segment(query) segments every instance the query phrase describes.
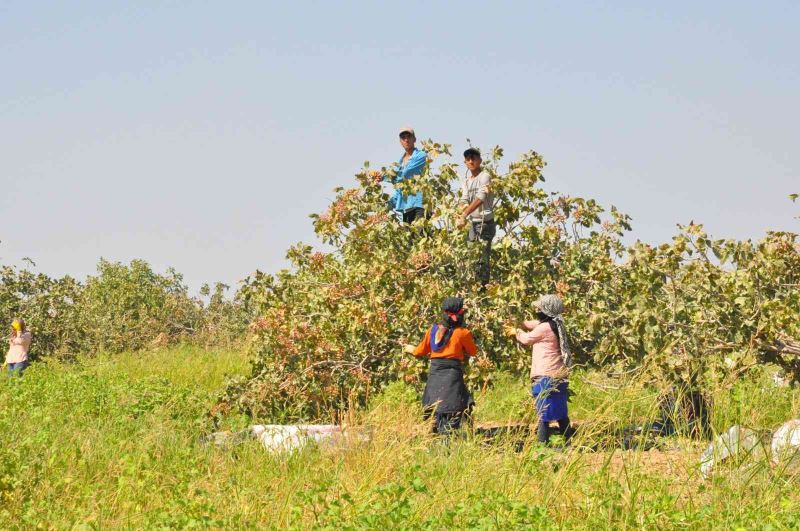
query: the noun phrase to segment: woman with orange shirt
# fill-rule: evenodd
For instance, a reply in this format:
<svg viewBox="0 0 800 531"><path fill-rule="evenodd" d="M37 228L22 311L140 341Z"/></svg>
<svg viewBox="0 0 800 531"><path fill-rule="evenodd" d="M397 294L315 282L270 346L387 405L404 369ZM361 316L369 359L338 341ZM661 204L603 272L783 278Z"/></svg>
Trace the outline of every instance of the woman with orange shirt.
<svg viewBox="0 0 800 531"><path fill-rule="evenodd" d="M446 434L460 427L465 412L469 412L474 405L474 401L465 384L463 374L463 364L471 357L477 355L477 349L471 333L464 325L464 316L463 299L449 296L442 304L443 318L441 322L433 325L418 346L406 345L406 351L418 358L430 357L430 365L428 377L422 400L426 419L433 413L435 420L435 433Z"/></svg>

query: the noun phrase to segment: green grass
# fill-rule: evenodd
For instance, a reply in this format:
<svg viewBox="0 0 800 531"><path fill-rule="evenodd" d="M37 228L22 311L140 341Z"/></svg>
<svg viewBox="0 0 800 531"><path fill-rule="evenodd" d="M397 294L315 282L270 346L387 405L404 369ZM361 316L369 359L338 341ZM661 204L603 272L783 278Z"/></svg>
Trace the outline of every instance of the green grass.
<svg viewBox="0 0 800 531"><path fill-rule="evenodd" d="M269 455L255 441L224 449L199 445L198 438L214 428L208 412L222 388L226 374L245 374L248 365L240 352L205 351L186 347L142 353L92 357L79 364L34 364L23 379L0 379L0 528L175 528L198 527L235 528L588 528L797 528L800 524L800 500L797 479L757 459L727 466L706 482L699 476L698 457L703 445L686 439L672 439L667 452L580 452L609 427L640 421L655 409L656 394L633 382L617 390L595 386L596 374L577 374L573 379L572 417L587 427L572 449L557 452L530 444L516 453L511 440L489 445L468 437L446 446L429 435L417 416L416 391L394 383L363 412L353 413L353 422L373 426L373 441L343 449L309 448L291 455ZM773 387L764 378L715 391L712 422L718 431L736 422L765 432L800 413L800 391ZM514 421L532 417L525 381L500 374L494 387L477 396L479 421ZM229 426L243 426L246 419L232 418Z"/></svg>

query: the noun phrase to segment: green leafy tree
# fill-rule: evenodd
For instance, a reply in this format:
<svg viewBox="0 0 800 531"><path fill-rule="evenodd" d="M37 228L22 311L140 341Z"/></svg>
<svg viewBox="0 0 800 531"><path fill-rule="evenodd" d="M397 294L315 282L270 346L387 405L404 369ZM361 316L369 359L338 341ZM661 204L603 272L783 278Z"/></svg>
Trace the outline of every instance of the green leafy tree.
<svg viewBox="0 0 800 531"><path fill-rule="evenodd" d="M642 371L657 385L698 385L709 379L732 379L759 363L774 362L797 375L797 359L782 347L786 339L800 336L798 282L800 259L796 234L771 232L761 242L710 239L699 224L682 227L671 243L654 246L638 242L627 248L621 239L630 228L630 218L613 207L607 211L593 200L550 193L539 187L545 162L537 152L527 152L501 173L498 169L503 153L500 147L492 149L484 164L492 174L499 232L492 249L492 282L482 291L474 273L481 245L466 241L465 229L454 223L459 206L450 186L456 177L455 165L446 162L433 169L437 159L450 154L450 146L427 141L429 166L420 177L397 185L405 193L423 191L429 217L410 226L398 222L386 208L387 195L368 177L369 163L356 175L357 187L336 189L336 198L325 212L312 216L315 232L333 251L324 252L299 243L286 253L292 267L272 275L257 273L244 284L240 296L257 316L250 325L251 375L231 382L223 399L261 418L275 420L327 418L348 407L362 403L393 379L419 384L425 365L402 354L401 344L418 341L438 315L439 302L447 295L465 296L469 323L483 354L467 374L474 387L488 384L496 367L525 372L530 354L502 335L502 325L532 315L531 303L541 293L556 292L564 297L576 363L605 367L609 371Z"/></svg>
<svg viewBox="0 0 800 531"><path fill-rule="evenodd" d="M36 336L30 354L32 359L45 356L67 357L81 345L86 338L76 320L75 301L81 297L82 285L72 277L66 276L59 279L54 279L44 274L6 265L0 268L0 315L3 327L9 326L13 318L22 317ZM3 332L4 338L8 332Z"/></svg>
<svg viewBox="0 0 800 531"><path fill-rule="evenodd" d="M110 352L140 349L151 345L166 344L192 336L201 320L201 307L198 301L191 298L180 274L170 268L165 275L156 274L147 263L141 260L133 260L129 265L101 260L98 266L98 274L87 279L86 285L79 303L81 324L89 344L95 349Z"/></svg>
<svg viewBox="0 0 800 531"><path fill-rule="evenodd" d="M208 302L203 307L202 323L199 332L195 334L195 340L208 345L220 345L233 346L241 343L247 332L247 325L252 317L237 292L231 300L225 297L231 286L218 282L212 287L205 283L201 288L200 295L207 298Z"/></svg>
<svg viewBox="0 0 800 531"><path fill-rule="evenodd" d="M69 276L55 278L23 268L0 266L0 319L8 326L14 317L22 317L35 336L30 354L33 359L52 356L66 358L102 351L114 352L160 346L183 341L212 345L241 343L250 317L242 301L235 297L231 300L225 297L227 286L218 282L213 289L205 285L200 293L209 299L206 305L198 298L190 297L180 274L171 269L164 274L157 274L145 261L135 260L128 265L101 260L98 266L98 273L82 283Z"/></svg>
<svg viewBox="0 0 800 531"><path fill-rule="evenodd" d="M535 185L542 181L543 160L536 152L528 152L501 175L497 170L503 151L496 147L484 163L493 176L497 221L504 235L495 241L492 268L494 281L482 292L474 273L481 246L467 241L464 229L454 223L459 208L450 186L456 175L454 165L445 163L434 172L429 167L420 178L401 184L404 193L423 191L430 218L408 226L397 222L385 208L387 197L368 176L368 164L357 176L358 188L337 189L337 198L326 212L312 216L317 235L335 251L325 253L299 243L286 254L294 267L274 275L256 274L243 287L242 294L259 316L252 324L253 375L232 384L227 397L261 418L287 418L325 417L350 404L363 402L372 392L396 378L418 383L425 365L402 355L401 344L417 341L439 313L439 304L445 296L456 294L466 296L469 324L484 352L468 376L476 386L485 384L498 364L523 369L529 356L501 334L503 323L529 316L534 294L555 291L565 294L595 289L605 271L598 269L596 282L575 276L581 267L601 263L610 269L624 249L619 239L628 226L628 218L614 209L602 220L603 209L593 201L550 194ZM424 145L432 163L439 155L449 155L449 145L428 142ZM578 348L578 355L585 358L585 350ZM577 345L588 342L578 337Z"/></svg>

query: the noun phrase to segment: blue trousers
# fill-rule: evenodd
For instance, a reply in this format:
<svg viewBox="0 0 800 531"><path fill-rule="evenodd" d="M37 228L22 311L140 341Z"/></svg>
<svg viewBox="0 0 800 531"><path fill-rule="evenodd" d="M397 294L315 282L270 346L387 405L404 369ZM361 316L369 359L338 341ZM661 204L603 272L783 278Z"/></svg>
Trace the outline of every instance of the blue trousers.
<svg viewBox="0 0 800 531"><path fill-rule="evenodd" d="M531 393L535 400L537 413L541 420L550 421L557 421L568 416L568 399L569 393L567 380L553 378L545 376L535 377L532 386Z"/></svg>
<svg viewBox="0 0 800 531"><path fill-rule="evenodd" d="M17 376L21 377L25 369L29 364L28 360L16 363L9 363L8 366L9 376Z"/></svg>

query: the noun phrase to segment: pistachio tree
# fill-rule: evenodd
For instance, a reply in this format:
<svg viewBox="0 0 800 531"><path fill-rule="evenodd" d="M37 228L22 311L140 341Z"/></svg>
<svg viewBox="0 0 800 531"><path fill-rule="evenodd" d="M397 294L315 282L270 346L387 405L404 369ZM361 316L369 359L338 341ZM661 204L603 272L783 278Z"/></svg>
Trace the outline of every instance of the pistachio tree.
<svg viewBox="0 0 800 531"><path fill-rule="evenodd" d="M368 162L355 177L355 186L336 189L336 198L324 212L311 216L317 237L326 245L325 250L297 243L286 254L292 266L275 274L257 273L247 280L240 294L254 314L248 343L252 361L251 375L231 381L222 401L269 421L328 418L362 403L388 383L398 379L421 386L426 364L403 354L402 344L418 342L438 316L441 299L454 295L466 298L467 325L475 336L481 353L466 376L473 387L486 386L497 369L526 372L530 355L502 333L503 326L533 315L531 304L538 295L554 291L564 297L569 332L577 364L597 366L610 373L638 371L654 385L699 385L707 381L731 381L761 363L776 363L796 377L800 374L799 357L792 353L794 338L800 337L800 248L796 233L770 232L759 242L711 239L698 224L681 225L671 243L623 245L623 238L630 229L630 218L613 207L607 210L593 200L547 192L542 188L544 159L532 150L501 171L502 148L491 149L484 166L492 174L498 235L493 243L491 283L482 288L474 272L481 244L467 241L465 227L458 223L459 197L452 189L457 176L448 145L427 141L428 164L421 176L396 185L404 193L423 192L427 218L403 225L387 208L388 197L370 175ZM394 169L386 166L382 172L391 176Z"/></svg>

